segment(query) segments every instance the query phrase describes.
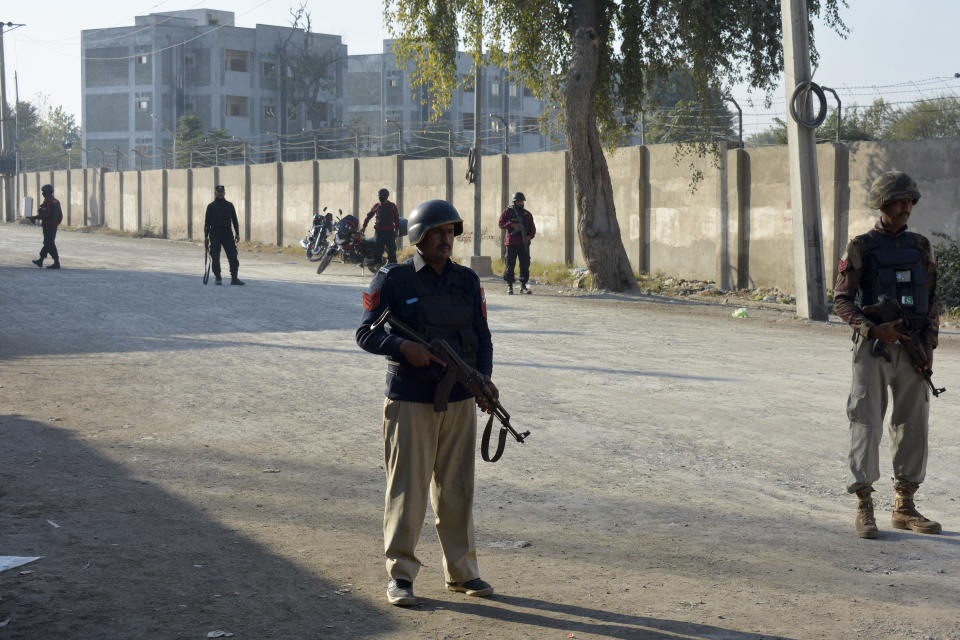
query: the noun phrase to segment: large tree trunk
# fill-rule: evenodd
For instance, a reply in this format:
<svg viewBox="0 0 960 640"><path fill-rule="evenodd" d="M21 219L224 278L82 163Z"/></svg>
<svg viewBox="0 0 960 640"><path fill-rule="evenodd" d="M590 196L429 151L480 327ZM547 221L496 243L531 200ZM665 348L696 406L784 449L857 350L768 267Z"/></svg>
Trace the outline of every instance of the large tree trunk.
<svg viewBox="0 0 960 640"><path fill-rule="evenodd" d="M574 188L578 235L588 268L593 275L598 288L620 291L636 288L636 280L624 248L617 219L610 176L596 124L594 105L596 97L600 47L599 37L595 27L597 23L597 0L574 0L569 23L572 42L572 57L564 92L565 124L569 162Z"/></svg>

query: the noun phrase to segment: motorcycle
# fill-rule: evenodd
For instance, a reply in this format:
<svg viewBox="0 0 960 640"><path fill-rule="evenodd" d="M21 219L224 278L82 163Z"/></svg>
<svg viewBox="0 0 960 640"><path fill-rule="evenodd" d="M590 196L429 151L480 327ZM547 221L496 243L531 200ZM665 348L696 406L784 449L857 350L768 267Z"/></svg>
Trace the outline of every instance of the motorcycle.
<svg viewBox="0 0 960 640"><path fill-rule="evenodd" d="M333 225L333 234L331 242L322 255L318 263L317 273L321 274L335 257L339 256L342 263L358 264L368 269L370 273L376 273L385 262L382 256L376 256L376 243L374 239L365 238L359 230L359 219L352 215L342 216L342 210L338 210L341 215Z"/></svg>
<svg viewBox="0 0 960 640"><path fill-rule="evenodd" d="M327 209L325 206L322 212L314 213L312 226L308 233L300 242L301 246L305 249L308 261L317 261L321 260L329 245L328 237L333 228L332 213L326 213Z"/></svg>

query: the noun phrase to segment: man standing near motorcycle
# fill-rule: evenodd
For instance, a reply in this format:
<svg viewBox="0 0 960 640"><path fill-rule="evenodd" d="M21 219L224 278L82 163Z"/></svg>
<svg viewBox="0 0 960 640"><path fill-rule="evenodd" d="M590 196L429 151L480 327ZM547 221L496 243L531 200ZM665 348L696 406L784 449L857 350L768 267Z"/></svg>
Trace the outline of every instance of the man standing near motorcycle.
<svg viewBox="0 0 960 640"><path fill-rule="evenodd" d="M387 357L388 374L383 416L386 482L385 508L383 526L386 569L390 579L387 586L387 601L400 607L416 604L412 586L421 564L415 553L430 494L443 556L443 568L447 589L473 596L490 596L494 589L479 576L473 529L474 470L476 430L475 402L486 413L494 409L484 398L474 397L459 382L453 386L446 398L436 396L444 363L421 344L382 326L373 331L372 326L386 309L430 340L443 339L484 376L494 396L499 395L489 376L492 371L492 341L487 322L483 289L475 272L450 260L454 238L463 232L463 223L455 207L439 199L420 204L409 216L408 238L418 252L403 264L389 264L381 268L363 295L364 316L356 335L358 345L369 352Z"/></svg>
<svg viewBox="0 0 960 640"><path fill-rule="evenodd" d="M215 278L215 285L222 285L220 261L220 252L221 246L227 255L231 276L231 285L245 285L238 277L239 264L236 244L239 240L239 223L234 205L225 199L225 187L218 184L215 188L215 200L207 206L204 225L205 237L209 239L209 248L211 260L211 265ZM231 224L234 231L231 235Z"/></svg>
<svg viewBox="0 0 960 640"><path fill-rule="evenodd" d="M371 219L375 217L374 224L376 244L376 255L378 260L383 254L384 246L387 251L387 263L396 263L396 236L400 229L399 213L397 205L389 201L389 191L385 188L381 188L378 192L378 201L367 214L361 228L361 233L365 233L367 225Z"/></svg>

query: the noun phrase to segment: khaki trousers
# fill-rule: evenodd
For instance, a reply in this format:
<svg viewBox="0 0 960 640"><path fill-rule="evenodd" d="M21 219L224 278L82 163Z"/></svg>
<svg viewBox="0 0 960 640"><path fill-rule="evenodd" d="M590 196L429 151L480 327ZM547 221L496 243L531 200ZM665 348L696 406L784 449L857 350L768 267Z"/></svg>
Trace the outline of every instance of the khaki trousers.
<svg viewBox="0 0 960 640"><path fill-rule="evenodd" d="M885 349L891 360L870 355L872 340L860 339L853 349L853 379L847 406L851 440L849 456L850 473L847 489L852 493L877 481L880 477L879 462L879 448L888 401L888 386L892 396L892 412L888 430L894 478L919 484L924 480L928 451L929 392L924 380L912 366L907 351L898 344L885 345Z"/></svg>
<svg viewBox="0 0 960 640"><path fill-rule="evenodd" d="M446 412L434 412L433 404L386 399L384 406L384 442L386 486L383 528L387 572L390 577L413 581L422 565L414 553L424 521L428 491L436 518L435 524L442 550L444 575L448 582L465 582L479 577L473 530L472 509L474 490L476 423L475 400L470 399L450 403Z"/></svg>

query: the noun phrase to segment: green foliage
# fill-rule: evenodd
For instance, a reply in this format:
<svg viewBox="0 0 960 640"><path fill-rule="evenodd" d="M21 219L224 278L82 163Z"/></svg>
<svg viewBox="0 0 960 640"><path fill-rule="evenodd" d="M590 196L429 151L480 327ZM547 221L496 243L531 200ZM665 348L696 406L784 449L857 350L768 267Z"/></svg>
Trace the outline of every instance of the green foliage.
<svg viewBox="0 0 960 640"><path fill-rule="evenodd" d="M45 169L65 169L69 166L81 167L80 128L74 116L68 113L60 106L49 106L46 96L40 96L35 103L20 101L9 117L17 117L17 137L22 170Z"/></svg>
<svg viewBox="0 0 960 640"><path fill-rule="evenodd" d="M909 140L960 136L960 97L944 95L936 98L915 103L902 110L898 110L887 128L885 138L892 140Z"/></svg>
<svg viewBox="0 0 960 640"><path fill-rule="evenodd" d="M202 167L217 165L218 143L230 140L231 136L227 130L219 128L212 128L207 131L203 130L203 122L198 116L183 116L178 119L176 134L176 145L177 167ZM224 149L219 157L220 164L229 159L235 159L231 155L228 159L228 153L236 154L236 145L232 145L230 150Z"/></svg>
<svg viewBox="0 0 960 640"><path fill-rule="evenodd" d="M941 311L948 311L954 313L960 312L960 244L950 236L939 232L934 232L933 235L940 240L934 244L934 251L938 267L938 294Z"/></svg>
<svg viewBox="0 0 960 640"><path fill-rule="evenodd" d="M651 89L643 115L644 140L648 144L683 142L689 143L704 138L711 140L734 139L737 133L734 126L734 116L724 102L720 88L711 84L705 90L706 102L702 102L689 69L681 68L670 73L667 78L657 81Z"/></svg>
<svg viewBox="0 0 960 640"><path fill-rule="evenodd" d="M840 136L842 142L882 140L912 140L960 136L960 97L946 96L920 101L903 108L893 106L881 99L875 100L871 105L864 107L855 104L843 109ZM747 144L755 146L771 144L786 144L786 123L779 118L775 118L775 125L762 132L748 137ZM837 112L834 108L816 132L817 140L836 140Z"/></svg>
<svg viewBox="0 0 960 640"><path fill-rule="evenodd" d="M562 89L574 55L571 32L578 27L594 28L599 57L596 97L594 103L597 128L608 146L616 145L631 135L643 109L652 105L651 96L680 69L691 79L683 102L715 107L719 90L744 81L756 88L769 89L782 67L780 2L773 0L729 0L725 2L624 0L595 0L591 2L593 19L582 25L574 24L578 11L565 0L447 0L439 3L422 0L385 0L385 19L396 41L396 52L402 64L416 62L412 85L426 88L437 116L448 107L455 89L469 80L457 76L456 51L461 41L477 64L484 56L490 64L506 67L539 98L562 106ZM846 28L839 19L838 8L845 0L812 0L807 4L811 15L822 15L828 25L844 33ZM714 122L709 117L684 123L689 139L709 139Z"/></svg>

